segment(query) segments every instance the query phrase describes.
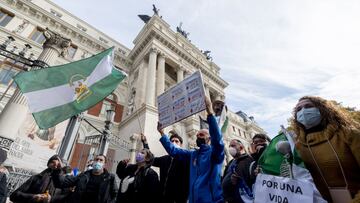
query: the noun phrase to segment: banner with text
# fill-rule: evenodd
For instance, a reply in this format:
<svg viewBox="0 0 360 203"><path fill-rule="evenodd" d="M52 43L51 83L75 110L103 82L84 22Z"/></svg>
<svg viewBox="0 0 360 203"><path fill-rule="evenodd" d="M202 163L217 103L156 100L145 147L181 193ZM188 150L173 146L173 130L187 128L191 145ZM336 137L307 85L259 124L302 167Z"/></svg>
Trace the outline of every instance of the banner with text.
<svg viewBox="0 0 360 203"><path fill-rule="evenodd" d="M0 144L1 150L5 151L7 155L4 165L9 166L20 168L34 172L39 172L45 169L48 160L52 155L56 154L58 146L60 145L65 133L68 121L69 120L64 121L53 127L45 130L41 129L37 126L35 121L32 115L29 112L27 116L21 127L15 135L5 137L0 135Z"/></svg>
<svg viewBox="0 0 360 203"><path fill-rule="evenodd" d="M311 184L307 182L288 178L262 174L258 174L256 179L254 191L255 199L254 203L262 203L266 202L271 203L271 202L280 203L313 203L313 188Z"/></svg>
<svg viewBox="0 0 360 203"><path fill-rule="evenodd" d="M193 74L165 92L157 97L159 118L159 122L165 127L177 122L199 112L205 110L205 93L202 78L200 71L198 71Z"/></svg>

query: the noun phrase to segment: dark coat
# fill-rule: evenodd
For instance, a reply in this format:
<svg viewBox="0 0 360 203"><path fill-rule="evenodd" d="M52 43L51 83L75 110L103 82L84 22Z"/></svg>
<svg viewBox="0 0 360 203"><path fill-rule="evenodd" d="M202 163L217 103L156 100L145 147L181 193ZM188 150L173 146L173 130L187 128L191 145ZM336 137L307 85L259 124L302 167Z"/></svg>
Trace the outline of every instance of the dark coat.
<svg viewBox="0 0 360 203"><path fill-rule="evenodd" d="M6 201L8 191L7 188L7 178L5 173L0 173L0 203L5 203Z"/></svg>
<svg viewBox="0 0 360 203"><path fill-rule="evenodd" d="M82 199L83 195L86 191L87 183L89 182L92 171L93 170L89 170L77 176L61 176L57 174L59 173L54 173L54 183L56 187L62 188L66 188L76 186L73 194L68 202L75 203L80 203ZM116 199L118 188L115 182L115 178L114 174L109 173L105 168L104 170L103 176L104 178L100 185L99 190L99 194L97 202L100 203L114 203Z"/></svg>
<svg viewBox="0 0 360 203"><path fill-rule="evenodd" d="M186 203L188 198L189 190L189 171L190 167L188 161L181 160L177 158L173 158L168 155L163 156L154 158L153 166L160 168L160 186L163 199L163 203L174 203L172 202L181 203Z"/></svg>
<svg viewBox="0 0 360 203"><path fill-rule="evenodd" d="M117 176L121 179L120 188L118 195L117 202L120 203L134 203L155 202L159 202L160 198L160 185L157 173L152 169L148 166L149 167L142 168L136 175L135 173L137 169L137 165L133 164L126 165L124 162L120 162L117 167ZM121 187L124 180L127 176L134 177L134 182L130 184L126 192L121 193Z"/></svg>
<svg viewBox="0 0 360 203"><path fill-rule="evenodd" d="M225 169L223 178L222 183L224 199L229 202L243 203L241 202L243 202L241 198L239 193L238 186L233 184L231 181L231 176L235 173L242 178L250 189L251 189L255 181L255 175L251 172L253 172L255 166L255 162L253 158L247 154L243 154L240 158L231 160L231 162L227 165ZM230 168L231 165L233 165L234 169Z"/></svg>
<svg viewBox="0 0 360 203"><path fill-rule="evenodd" d="M47 169L42 172L36 175L32 176L22 185L11 194L10 199L12 202L17 203L30 203L35 202L33 198L34 194L42 194L46 193L47 190L51 196L51 203L62 203L66 202L69 195L67 194L63 194L61 190L54 187L53 177L51 175L51 169Z"/></svg>

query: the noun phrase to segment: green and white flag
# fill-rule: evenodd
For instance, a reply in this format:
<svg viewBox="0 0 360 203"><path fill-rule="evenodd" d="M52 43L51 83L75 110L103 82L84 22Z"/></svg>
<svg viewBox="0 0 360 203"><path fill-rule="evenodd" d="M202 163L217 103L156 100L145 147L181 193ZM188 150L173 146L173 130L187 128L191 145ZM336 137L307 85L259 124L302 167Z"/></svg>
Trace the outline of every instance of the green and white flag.
<svg viewBox="0 0 360 203"><path fill-rule="evenodd" d="M282 127L282 132L278 135L273 138L261 156L258 161L258 165L262 173L270 175L286 177L290 176L291 179L294 179L299 181L303 181L310 184L313 188L313 203L325 203L326 201L322 198L313 181L313 179L310 173L306 168L304 163L300 156L295 147L294 141L292 136ZM288 150L291 156L287 158L287 156L279 152L284 150L285 148L281 149L284 145L280 148L280 142L285 142L289 142L289 148Z"/></svg>
<svg viewBox="0 0 360 203"><path fill-rule="evenodd" d="M126 73L114 67L112 60L113 58L113 47L98 54L88 58L67 64L27 72L23 72L17 75L14 79L21 91L27 99L30 111L33 115L36 122L41 129L47 129L73 116L90 108L111 94L122 80L126 77Z"/></svg>
<svg viewBox="0 0 360 203"><path fill-rule="evenodd" d="M219 118L218 125L221 130L221 131L223 134L226 133L226 132L228 125L229 120L227 114L227 107L228 106L224 105L220 116Z"/></svg>

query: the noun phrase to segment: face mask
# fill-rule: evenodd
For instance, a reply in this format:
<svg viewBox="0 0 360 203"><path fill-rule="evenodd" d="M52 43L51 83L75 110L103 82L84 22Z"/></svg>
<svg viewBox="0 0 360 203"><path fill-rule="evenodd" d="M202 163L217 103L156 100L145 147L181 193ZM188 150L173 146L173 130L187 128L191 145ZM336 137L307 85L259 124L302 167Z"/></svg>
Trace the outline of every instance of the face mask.
<svg viewBox="0 0 360 203"><path fill-rule="evenodd" d="M233 147L229 147L229 152L232 157L235 157L237 154L237 150Z"/></svg>
<svg viewBox="0 0 360 203"><path fill-rule="evenodd" d="M145 160L145 155L139 152L140 153L137 153L136 157L136 161L137 163L142 162Z"/></svg>
<svg viewBox="0 0 360 203"><path fill-rule="evenodd" d="M99 171L102 169L104 164L99 162L94 162L93 167L94 170Z"/></svg>
<svg viewBox="0 0 360 203"><path fill-rule="evenodd" d="M296 120L300 123L306 128L304 129L309 129L320 124L321 120L321 115L319 109L315 107L311 107L313 108L303 108L299 111L296 114Z"/></svg>
<svg viewBox="0 0 360 203"><path fill-rule="evenodd" d="M197 146L199 147L204 144L206 144L205 138L197 138L196 141Z"/></svg>

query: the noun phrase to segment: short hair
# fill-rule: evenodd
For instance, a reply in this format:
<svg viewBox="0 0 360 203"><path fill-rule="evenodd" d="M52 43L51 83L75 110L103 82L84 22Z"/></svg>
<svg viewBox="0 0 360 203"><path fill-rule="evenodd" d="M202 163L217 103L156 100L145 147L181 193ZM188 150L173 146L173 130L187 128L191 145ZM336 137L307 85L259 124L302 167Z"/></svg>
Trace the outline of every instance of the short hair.
<svg viewBox="0 0 360 203"><path fill-rule="evenodd" d="M101 156L105 158L105 163L107 163L107 159L106 155L102 154L99 154L95 156L95 158L99 156ZM89 159L89 161L90 161L90 160Z"/></svg>
<svg viewBox="0 0 360 203"><path fill-rule="evenodd" d="M173 140L171 139L175 138L179 139L180 143L183 144L183 141L182 136L181 138L178 134L174 133L170 136L170 140Z"/></svg>
<svg viewBox="0 0 360 203"><path fill-rule="evenodd" d="M260 134L255 134L253 138L251 139L253 140L257 138L263 139L268 141L268 139L266 135L265 134L259 133Z"/></svg>

